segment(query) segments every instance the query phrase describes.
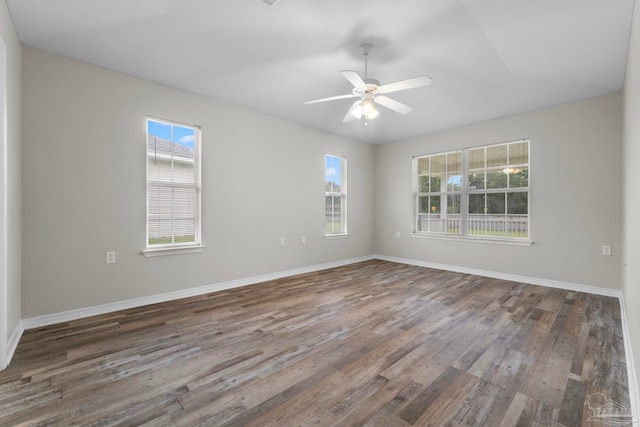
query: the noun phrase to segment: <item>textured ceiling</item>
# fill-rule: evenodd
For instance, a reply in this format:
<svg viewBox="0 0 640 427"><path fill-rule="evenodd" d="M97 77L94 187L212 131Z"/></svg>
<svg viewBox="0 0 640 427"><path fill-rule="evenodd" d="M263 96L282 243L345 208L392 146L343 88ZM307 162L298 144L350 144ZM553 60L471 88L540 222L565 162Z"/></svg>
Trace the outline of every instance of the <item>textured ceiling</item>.
<svg viewBox="0 0 640 427"><path fill-rule="evenodd" d="M258 0L7 0L20 39L26 44L323 130L372 143L381 143L620 90L623 86L633 0L287 0L277 0L272 7ZM348 69L364 75L364 62L358 47L365 42L373 43L368 65L369 76L384 84L426 74L433 79L432 85L388 95L414 108L410 114L404 116L379 106L381 115L366 126L359 121L341 122L353 99L344 99L322 104L303 105L303 101L350 93L352 87L338 71Z"/></svg>

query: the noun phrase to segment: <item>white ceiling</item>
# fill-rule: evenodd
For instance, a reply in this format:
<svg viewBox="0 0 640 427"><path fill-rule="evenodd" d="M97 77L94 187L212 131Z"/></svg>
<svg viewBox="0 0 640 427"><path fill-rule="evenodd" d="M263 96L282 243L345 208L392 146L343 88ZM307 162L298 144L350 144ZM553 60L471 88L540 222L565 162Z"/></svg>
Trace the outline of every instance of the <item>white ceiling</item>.
<svg viewBox="0 0 640 427"><path fill-rule="evenodd" d="M480 121L621 90L623 86L629 35L634 0L275 0L273 7L257 0L7 0L19 37L26 44L323 130L372 143L382 143ZM394 93L389 96L414 108L406 117L380 106L380 116L365 126L359 121L341 122L353 99L304 106L303 101L350 93L352 86L338 71L348 69L364 75L364 62L358 46L366 41L374 45L369 58L369 76L384 84L426 74L434 80L431 86Z"/></svg>

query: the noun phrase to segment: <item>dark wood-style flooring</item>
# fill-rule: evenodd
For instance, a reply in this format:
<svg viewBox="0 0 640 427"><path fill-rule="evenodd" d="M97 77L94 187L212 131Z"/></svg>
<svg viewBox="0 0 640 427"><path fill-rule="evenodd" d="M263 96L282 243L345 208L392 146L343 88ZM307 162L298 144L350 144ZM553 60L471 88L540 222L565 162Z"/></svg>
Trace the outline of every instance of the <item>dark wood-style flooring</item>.
<svg viewBox="0 0 640 427"><path fill-rule="evenodd" d="M629 409L627 375L618 301L612 298L375 260L267 282L247 287L93 317L25 332L9 367L0 374L0 426L30 425L279 426L525 426L529 425L590 426L590 407L583 405L587 397L597 392Z"/></svg>

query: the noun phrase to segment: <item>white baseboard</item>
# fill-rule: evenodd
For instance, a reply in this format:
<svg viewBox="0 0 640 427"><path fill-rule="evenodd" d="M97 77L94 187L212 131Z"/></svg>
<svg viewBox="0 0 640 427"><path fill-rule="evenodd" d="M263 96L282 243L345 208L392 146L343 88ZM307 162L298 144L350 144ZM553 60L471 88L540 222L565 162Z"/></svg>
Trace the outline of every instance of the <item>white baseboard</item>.
<svg viewBox="0 0 640 427"><path fill-rule="evenodd" d="M8 342L7 349L8 349L7 354L7 365L10 363L13 356L24 331L23 323L22 319L16 327L11 335Z"/></svg>
<svg viewBox="0 0 640 427"><path fill-rule="evenodd" d="M22 327L27 330L80 319L84 318L142 306L206 294L255 284L271 280L338 267L364 261L374 259L373 255L348 259L290 270L219 283L133 299L73 310L27 318L22 320Z"/></svg>
<svg viewBox="0 0 640 427"><path fill-rule="evenodd" d="M620 304L621 316L625 354L627 369L627 374L629 386L629 396L631 404L631 413L633 416L633 427L640 427L640 397L635 366L631 342L630 343L631 337L628 327L627 316L624 298L620 296L619 300Z"/></svg>
<svg viewBox="0 0 640 427"><path fill-rule="evenodd" d="M593 294L618 298L622 298L622 291L608 288L592 286L560 281L511 274L464 267L402 258L393 257L382 255L373 256L377 259L400 263L443 270L492 278L542 286L580 292L584 292Z"/></svg>

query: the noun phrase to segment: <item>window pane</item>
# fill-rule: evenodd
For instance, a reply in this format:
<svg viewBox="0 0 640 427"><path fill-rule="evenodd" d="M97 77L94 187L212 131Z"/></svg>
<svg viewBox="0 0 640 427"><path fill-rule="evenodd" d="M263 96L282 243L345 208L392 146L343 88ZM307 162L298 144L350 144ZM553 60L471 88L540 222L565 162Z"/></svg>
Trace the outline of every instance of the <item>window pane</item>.
<svg viewBox="0 0 640 427"><path fill-rule="evenodd" d="M190 129L178 126L173 126L173 181L183 183L195 183L194 152L195 133L194 129Z"/></svg>
<svg viewBox="0 0 640 427"><path fill-rule="evenodd" d="M477 149L473 149L469 150L469 155L468 153L469 158L468 163L469 161L469 170L472 171L475 169L485 169L485 148L479 148Z"/></svg>
<svg viewBox="0 0 640 427"><path fill-rule="evenodd" d="M418 179L418 192L422 193L426 193L429 192L429 176L419 176Z"/></svg>
<svg viewBox="0 0 640 427"><path fill-rule="evenodd" d="M528 215L528 192L518 192L514 193L507 193L507 213L510 215Z"/></svg>
<svg viewBox="0 0 640 427"><path fill-rule="evenodd" d="M448 195L447 198L447 213L450 214L460 214L461 212L461 195Z"/></svg>
<svg viewBox="0 0 640 427"><path fill-rule="evenodd" d="M505 193L491 193L486 195L487 197L487 213L491 215L492 214L496 214L505 215Z"/></svg>
<svg viewBox="0 0 640 427"><path fill-rule="evenodd" d="M507 156L508 149L506 144L504 145L499 145L495 146L487 147L487 167L505 167L508 165Z"/></svg>
<svg viewBox="0 0 640 427"><path fill-rule="evenodd" d="M326 191L329 192L339 193L341 190L342 166L340 157L326 155L326 169L325 173Z"/></svg>
<svg viewBox="0 0 640 427"><path fill-rule="evenodd" d="M436 155L431 157L431 174L445 174L447 165L447 157L445 153L441 155Z"/></svg>
<svg viewBox="0 0 640 427"><path fill-rule="evenodd" d="M437 214L441 213L441 200L443 196L431 196L430 199L430 212L433 214Z"/></svg>
<svg viewBox="0 0 640 427"><path fill-rule="evenodd" d="M456 152L447 154L447 170L448 174L460 174L462 170L462 152Z"/></svg>
<svg viewBox="0 0 640 427"><path fill-rule="evenodd" d="M473 173L469 175L469 189L470 191L475 190L480 190L485 189L485 177L484 170L483 172Z"/></svg>
<svg viewBox="0 0 640 427"><path fill-rule="evenodd" d="M421 213L429 213L430 211L429 196L423 196L418 198L418 212Z"/></svg>
<svg viewBox="0 0 640 427"><path fill-rule="evenodd" d="M518 238L528 238L528 192L518 192L516 193L508 193L507 198L507 210L508 214L507 223L507 231L509 237Z"/></svg>
<svg viewBox="0 0 640 427"><path fill-rule="evenodd" d="M431 175L430 184L430 191L433 192L445 192L446 190L446 174L443 174L439 175Z"/></svg>
<svg viewBox="0 0 640 427"><path fill-rule="evenodd" d="M485 206L486 194L470 194L468 200L468 212L471 214L485 214Z"/></svg>
<svg viewBox="0 0 640 427"><path fill-rule="evenodd" d="M529 183L528 178L528 169L525 165L525 167L518 167L513 169L513 173L508 174L509 182L509 188L515 188L528 187Z"/></svg>
<svg viewBox="0 0 640 427"><path fill-rule="evenodd" d="M447 191L461 191L462 189L462 175L450 175L448 176L447 185Z"/></svg>
<svg viewBox="0 0 640 427"><path fill-rule="evenodd" d="M430 171L429 168L429 157L425 157L421 158L418 158L417 171L418 175L428 175Z"/></svg>
<svg viewBox="0 0 640 427"><path fill-rule="evenodd" d="M528 155L528 141L523 141L521 142L513 143L509 144L509 165L519 165L528 164L529 160Z"/></svg>
<svg viewBox="0 0 640 427"><path fill-rule="evenodd" d="M491 170L487 171L487 175L486 184L488 189L492 189L507 188L508 175L501 170Z"/></svg>
<svg viewBox="0 0 640 427"><path fill-rule="evenodd" d="M341 233L343 229L342 226L342 198L339 196L326 196L326 210L325 233Z"/></svg>

